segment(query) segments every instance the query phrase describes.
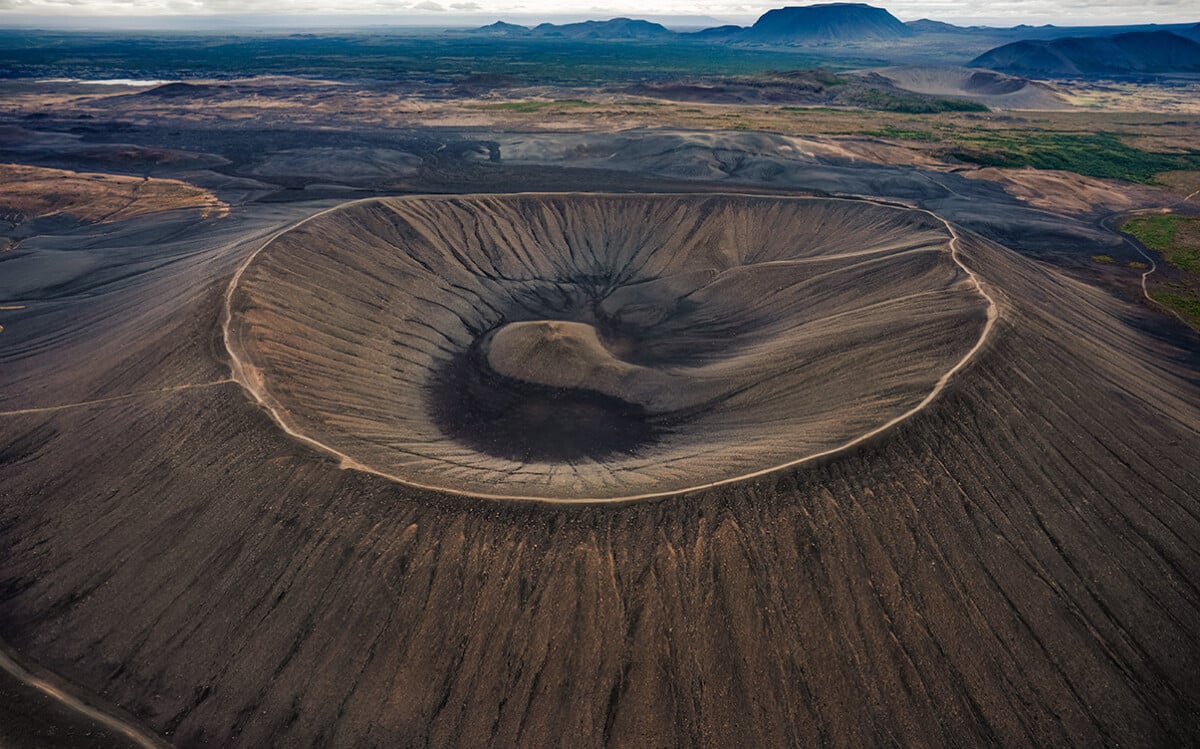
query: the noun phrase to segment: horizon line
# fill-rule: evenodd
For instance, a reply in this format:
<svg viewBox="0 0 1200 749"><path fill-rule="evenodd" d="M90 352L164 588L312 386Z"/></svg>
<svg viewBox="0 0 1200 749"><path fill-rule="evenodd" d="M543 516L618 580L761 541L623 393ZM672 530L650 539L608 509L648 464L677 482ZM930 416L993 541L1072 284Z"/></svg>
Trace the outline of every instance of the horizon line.
<svg viewBox="0 0 1200 749"><path fill-rule="evenodd" d="M300 11L283 14L262 11L182 12L166 12L132 15L113 12L84 12L65 17L51 13L17 12L0 8L0 30L11 20L21 27L28 28L30 23L46 24L47 29L78 29L91 21L103 22L106 30L117 30L126 25L131 30L154 30L141 24L159 22L180 24L192 21L231 21L278 29L300 28L316 22L335 22L340 19L346 24L377 22L382 19L393 19L387 26L456 29L520 18L526 25L544 22L559 24L622 19L637 20L654 20L663 25L703 28L705 24L749 24L763 15L717 15L706 13L657 13L636 15L629 12L615 11L598 13L580 12L545 13L514 11L500 13L448 11L402 11L380 12ZM1067 19L1052 21L1040 20L1022 22L1018 19L931 17L924 15L914 18L896 17L906 23L925 20L945 23L964 28L978 27L1002 30L1026 26L1033 28L1050 27L1072 29L1142 26L1185 26L1200 23L1200 19L1166 20L1110 20L1077 22Z"/></svg>

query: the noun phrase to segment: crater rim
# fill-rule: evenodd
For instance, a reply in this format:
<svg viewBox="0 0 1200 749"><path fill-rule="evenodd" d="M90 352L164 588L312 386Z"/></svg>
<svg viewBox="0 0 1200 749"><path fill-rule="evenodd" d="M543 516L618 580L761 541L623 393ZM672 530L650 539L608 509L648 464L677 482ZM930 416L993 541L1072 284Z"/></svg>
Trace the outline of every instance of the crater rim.
<svg viewBox="0 0 1200 749"><path fill-rule="evenodd" d="M577 505L622 504L638 501L669 498L746 481L837 455L892 429L931 405L953 377L976 357L983 347L999 317L999 306L986 289L986 283L960 260L958 249L959 235L950 222L930 210L898 202L853 196L777 195L721 191L641 193L569 191L540 192L431 194L368 197L343 202L291 223L274 232L246 257L233 274L225 293L221 317L222 340L229 359L232 380L266 410L274 422L290 437L338 460L340 468L360 471L409 487L448 495L488 500ZM627 495L560 497L532 494L478 491L420 481L363 463L348 453L308 435L293 426L290 412L265 387L263 372L245 354L234 331L234 300L245 272L280 238L324 216L357 206L375 203L500 199L549 198L682 199L731 198L770 202L850 203L928 216L943 226L947 234L944 251L972 283L974 290L986 303L986 318L975 341L963 356L939 377L933 388L915 406L869 430L835 446L746 473L697 484Z"/></svg>

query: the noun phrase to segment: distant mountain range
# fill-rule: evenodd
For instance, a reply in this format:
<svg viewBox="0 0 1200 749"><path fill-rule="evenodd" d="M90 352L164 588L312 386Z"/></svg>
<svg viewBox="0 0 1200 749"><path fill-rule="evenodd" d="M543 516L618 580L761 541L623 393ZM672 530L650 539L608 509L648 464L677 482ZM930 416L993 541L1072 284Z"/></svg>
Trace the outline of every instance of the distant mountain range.
<svg viewBox="0 0 1200 749"><path fill-rule="evenodd" d="M1165 31L1135 32L1099 37L1072 37L1047 40L1024 40L1000 46L981 55L969 64L973 67L986 68L1013 74L1038 76L1115 75L1191 72L1200 73L1200 44L1183 36Z"/></svg>
<svg viewBox="0 0 1200 749"><path fill-rule="evenodd" d="M507 38L558 38L574 40L659 40L680 39L754 45L824 45L858 42L884 42L929 35L976 35L985 44L1014 39L977 57L969 65L1024 76L1055 76L1187 72L1200 72L1200 24L1190 25L1075 28L1019 25L1008 29L965 27L928 19L904 23L883 8L861 3L841 2L771 9L749 27L726 25L682 34L657 23L628 18L560 24L544 23L530 27L500 21L466 33Z"/></svg>
<svg viewBox="0 0 1200 749"><path fill-rule="evenodd" d="M905 22L908 27L919 35L930 34L978 35L1013 37L1018 40L1033 39L1041 39L1045 40L1069 37L1089 37L1112 36L1125 33L1140 32L1167 31L1195 40L1200 40L1200 24L1140 24L1115 26L1065 27L1050 24L1035 26L1025 24L1004 28L984 26L959 26L944 22L927 19Z"/></svg>
<svg viewBox="0 0 1200 749"><path fill-rule="evenodd" d="M680 36L730 42L767 43L814 43L865 40L890 40L911 36L916 32L884 9L861 3L831 3L806 6L793 6L768 11L749 27L731 25L712 28ZM571 39L660 39L678 35L660 24L626 18L617 18L609 20L556 25L547 23L532 27L499 22L473 30L473 34L503 37L559 37Z"/></svg>
<svg viewBox="0 0 1200 749"><path fill-rule="evenodd" d="M500 21L474 30L470 33L481 35L504 37L528 37L561 38L580 40L598 39L613 40L641 40L674 37L676 33L657 23L621 17L605 21L588 21L576 23L560 24L543 23L533 27L527 27Z"/></svg>

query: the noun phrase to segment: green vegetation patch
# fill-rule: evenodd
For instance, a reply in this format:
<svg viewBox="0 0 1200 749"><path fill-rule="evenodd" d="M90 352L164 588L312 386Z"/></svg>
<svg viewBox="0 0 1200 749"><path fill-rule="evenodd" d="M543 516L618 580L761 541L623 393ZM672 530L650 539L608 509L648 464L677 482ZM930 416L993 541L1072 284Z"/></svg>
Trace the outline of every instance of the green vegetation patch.
<svg viewBox="0 0 1200 749"><path fill-rule="evenodd" d="M904 128L889 124L882 128L875 130L862 131L865 135L905 140L929 142L939 139L932 131L926 130Z"/></svg>
<svg viewBox="0 0 1200 749"><path fill-rule="evenodd" d="M1176 312L1186 320L1191 327L1200 330L1200 299L1168 292L1156 292L1151 294L1152 299Z"/></svg>
<svg viewBox="0 0 1200 749"><path fill-rule="evenodd" d="M1166 214L1158 216L1150 216L1131 219L1122 225L1121 230L1135 237L1146 246L1161 252L1170 247L1174 240L1178 226L1177 216Z"/></svg>
<svg viewBox="0 0 1200 749"><path fill-rule="evenodd" d="M595 103L576 99L564 99L566 100L528 101L517 101L486 104L482 107L486 109L508 111L519 113L536 113L552 108L561 108L565 109L595 107L600 105Z"/></svg>
<svg viewBox="0 0 1200 749"><path fill-rule="evenodd" d="M1200 217L1171 214L1160 214L1132 218L1121 225L1121 230L1136 238L1147 247L1161 253L1165 263L1187 275L1162 285L1150 294L1152 299L1175 312L1194 328L1200 331Z"/></svg>
<svg viewBox="0 0 1200 749"><path fill-rule="evenodd" d="M1040 169L1071 171L1080 175L1145 183L1152 183L1156 175L1165 171L1200 168L1200 150L1178 153L1163 153L1147 151L1129 146L1116 134L1107 132L1091 134L1063 133L1020 130L976 130L956 136L957 145L947 154L960 160L987 166L1014 168L1029 167Z"/></svg>
<svg viewBox="0 0 1200 749"><path fill-rule="evenodd" d="M802 113L811 113L815 114L819 113L843 115L865 115L868 113L862 112L858 112L854 110L840 109L832 107L820 106L797 106L787 105L779 107L779 111L783 112Z"/></svg>
<svg viewBox="0 0 1200 749"><path fill-rule="evenodd" d="M299 34L223 36L201 33L130 34L94 32L44 32L27 29L0 29L0 78L94 77L97 70L112 78L232 78L273 74L340 80L393 80L417 83L454 82L485 72L487 76L516 78L528 84L601 85L644 80L648 70L662 76L749 75L821 64L820 59L791 50L754 49L678 39L656 41L487 38L473 35L377 31L337 34ZM847 69L879 64L857 59L844 61Z"/></svg>
<svg viewBox="0 0 1200 749"><path fill-rule="evenodd" d="M1123 224L1121 230L1136 238L1147 247L1162 253L1164 260L1173 267L1191 274L1200 274L1200 217L1189 217L1172 214L1157 215L1133 218Z"/></svg>
<svg viewBox="0 0 1200 749"><path fill-rule="evenodd" d="M1099 255L1093 255L1092 260L1098 263L1105 264L1115 264L1115 259L1108 255L1101 254Z"/></svg>

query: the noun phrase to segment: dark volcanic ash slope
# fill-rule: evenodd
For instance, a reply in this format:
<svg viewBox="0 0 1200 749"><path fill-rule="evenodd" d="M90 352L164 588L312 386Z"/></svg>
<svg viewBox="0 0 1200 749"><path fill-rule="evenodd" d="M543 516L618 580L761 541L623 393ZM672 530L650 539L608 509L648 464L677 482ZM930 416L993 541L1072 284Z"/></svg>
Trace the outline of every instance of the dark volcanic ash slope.
<svg viewBox="0 0 1200 749"><path fill-rule="evenodd" d="M5 445L0 454L0 633L23 653L128 709L182 746L625 745L1183 745L1200 731L1200 462L1198 356L1156 337L1150 314L973 235L962 235L958 255L997 300L1000 316L982 348L925 409L854 449L765 476L680 496L616 506L546 506L446 496L349 469L289 437L227 377L220 313L230 277L252 244L217 251L208 235L137 221L94 238L96 247L140 247L127 268L44 290L38 307L6 315L0 357ZM450 313L426 304L413 310L425 319ZM121 395L126 397L72 406L69 400ZM151 262L166 246L176 262ZM97 264L125 257L98 251Z"/></svg>
<svg viewBox="0 0 1200 749"><path fill-rule="evenodd" d="M1048 40L1026 40L1004 45L984 53L970 63L970 67L981 67L1019 75L1061 76L1155 73L1200 73L1200 44L1182 36L1164 31L1151 32L1134 32L1104 37L1077 37Z"/></svg>
<svg viewBox="0 0 1200 749"><path fill-rule="evenodd" d="M916 66L899 66L872 70L899 88L922 94L960 98L980 102L991 108L1004 109L1042 110L1069 109L1071 104L1044 85L1027 79L987 70L964 68Z"/></svg>

